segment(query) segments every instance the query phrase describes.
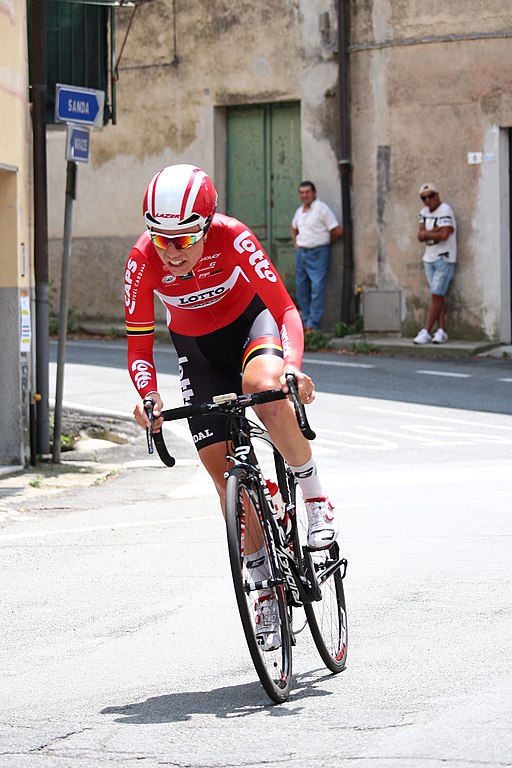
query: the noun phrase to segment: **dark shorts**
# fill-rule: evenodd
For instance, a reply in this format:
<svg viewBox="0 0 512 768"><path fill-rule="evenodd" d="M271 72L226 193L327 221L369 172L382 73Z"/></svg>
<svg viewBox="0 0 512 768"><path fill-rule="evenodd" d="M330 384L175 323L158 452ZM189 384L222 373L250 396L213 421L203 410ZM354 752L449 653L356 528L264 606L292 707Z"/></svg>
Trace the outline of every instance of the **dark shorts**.
<svg viewBox="0 0 512 768"><path fill-rule="evenodd" d="M178 355L180 381L185 403L196 403L210 400L212 396L232 392L242 394L242 373L249 361L259 355L276 355L283 358L281 342L277 325L270 312L256 296L246 309L233 323L212 333L196 337L181 335L171 331L171 336ZM188 418L190 428L197 450L212 444L225 441L227 421L225 416L216 414Z"/></svg>

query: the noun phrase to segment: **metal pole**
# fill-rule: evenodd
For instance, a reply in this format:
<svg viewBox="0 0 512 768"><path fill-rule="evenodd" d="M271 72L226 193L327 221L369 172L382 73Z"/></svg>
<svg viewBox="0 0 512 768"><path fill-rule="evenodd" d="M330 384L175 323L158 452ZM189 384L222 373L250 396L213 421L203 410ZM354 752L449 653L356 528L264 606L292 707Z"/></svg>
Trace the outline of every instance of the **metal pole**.
<svg viewBox="0 0 512 768"><path fill-rule="evenodd" d="M49 424L49 291L48 258L47 183L46 141L46 66L45 59L46 23L45 0L31 0L30 6L31 22L31 42L30 49L32 72L33 169L34 181L34 258L36 317L36 425L31 418L31 431L35 430L37 434L36 446L38 454L48 454L50 449Z"/></svg>
<svg viewBox="0 0 512 768"><path fill-rule="evenodd" d="M69 292L69 278L71 253L73 202L76 198L77 163L68 160L67 164L66 185L65 212L61 280L58 349L54 422L53 451L52 455L54 463L60 463L62 420L62 407L65 358L67 335Z"/></svg>
<svg viewBox="0 0 512 768"><path fill-rule="evenodd" d="M354 266L353 243L353 230L351 196L351 178L352 174L351 153L350 108L349 79L349 56L348 49L350 37L350 25L349 0L338 0L338 68L340 116L340 158L339 163L341 187L342 208L344 235L344 254L342 288L341 319L348 324L353 320L353 278Z"/></svg>

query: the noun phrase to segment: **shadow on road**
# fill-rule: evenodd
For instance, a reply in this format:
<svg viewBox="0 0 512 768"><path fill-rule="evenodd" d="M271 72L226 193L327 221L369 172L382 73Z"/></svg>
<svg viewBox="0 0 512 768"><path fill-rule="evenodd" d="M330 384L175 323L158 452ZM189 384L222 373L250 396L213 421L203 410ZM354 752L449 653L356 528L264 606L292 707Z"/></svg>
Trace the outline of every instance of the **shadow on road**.
<svg viewBox="0 0 512 768"><path fill-rule="evenodd" d="M289 700L283 705L277 706L271 702L257 681L240 685L218 688L207 691L189 691L172 693L121 706L104 708L100 713L118 715L116 722L128 724L149 724L186 721L191 719L193 715L214 715L218 718L227 718L244 717L267 711L270 716L287 716L298 714L302 709L298 704L305 698L329 696L332 692L319 687L323 681L334 677L323 669L295 676Z"/></svg>

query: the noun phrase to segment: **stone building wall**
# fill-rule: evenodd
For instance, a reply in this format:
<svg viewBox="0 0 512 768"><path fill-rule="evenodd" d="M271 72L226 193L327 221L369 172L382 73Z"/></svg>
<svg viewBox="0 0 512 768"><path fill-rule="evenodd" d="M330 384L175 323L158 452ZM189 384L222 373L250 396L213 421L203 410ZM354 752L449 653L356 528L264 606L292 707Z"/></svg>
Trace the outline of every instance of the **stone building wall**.
<svg viewBox="0 0 512 768"><path fill-rule="evenodd" d="M424 323L429 294L421 263L422 247L416 238L418 214L421 204L417 191L425 180L438 183L442 198L455 209L458 227L459 264L449 298L449 333L461 337L510 339L510 276L508 130L512 124L512 80L508 63L512 47L512 28L509 2L492 0L483 6L469 0L421 3L412 0L353 3L351 51L356 282L363 286L402 291L402 331L411 335ZM468 164L468 153L482 152L482 163Z"/></svg>
<svg viewBox="0 0 512 768"><path fill-rule="evenodd" d="M219 211L225 210L226 152L225 110L228 106L288 101L301 101L303 175L315 179L321 196L341 216L337 145L338 136L336 29L336 3L332 0L305 0L253 2L248 0L220 0L214 3L177 1L174 16L172 0L155 0L140 7L136 13L120 61L117 87L118 123L92 135L90 165L79 166L77 199L74 210L70 305L82 315L121 317L123 267L130 245L142 230L141 201L146 185L157 170L170 163L185 162L197 164L213 176L220 193ZM53 303L58 299L65 193L65 147L63 130L49 132L48 147L49 166L50 262ZM330 323L339 319L341 247L338 243L333 270L335 276L329 298ZM117 49L119 54L134 9L117 10ZM298 202L296 186L289 193Z"/></svg>
<svg viewBox="0 0 512 768"><path fill-rule="evenodd" d="M510 340L510 185L509 152L512 111L510 60L512 29L509 0L490 0L483 6L475 0L432 0L427 4L414 0L351 0L350 70L355 287L401 292L401 333L412 334L424 323L429 296L421 262L422 248L416 238L420 183L434 180L458 217L460 261L449 298L450 336ZM221 193L219 209L224 211L226 178L226 110L228 106L285 101L300 101L303 176L316 180L320 195L340 215L337 9L341 2L322 0L188 2L167 0L155 0L138 8L119 65L117 124L93 135L91 164L79 168L78 195L75 207L71 305L83 314L119 316L122 269L129 245L141 230L140 200L147 183L156 170L172 162L194 162L212 174ZM63 132L48 135L52 295L57 299L63 220L65 173ZM336 243L329 284L326 326L332 328L340 317L343 244ZM119 53L133 10L118 9L117 49ZM468 164L468 153L481 153L482 162Z"/></svg>

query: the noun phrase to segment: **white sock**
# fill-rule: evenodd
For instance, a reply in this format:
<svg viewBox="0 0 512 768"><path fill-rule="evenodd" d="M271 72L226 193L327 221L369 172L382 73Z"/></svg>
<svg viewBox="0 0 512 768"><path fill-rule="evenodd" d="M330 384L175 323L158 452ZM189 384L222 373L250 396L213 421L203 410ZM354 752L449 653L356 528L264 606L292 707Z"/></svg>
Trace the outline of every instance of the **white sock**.
<svg viewBox="0 0 512 768"><path fill-rule="evenodd" d="M244 554L244 561L253 581L262 581L268 579L270 576L270 571L265 547L264 547L253 553L249 554Z"/></svg>
<svg viewBox="0 0 512 768"><path fill-rule="evenodd" d="M317 472L316 462L313 455L310 460L301 466L295 467L290 465L290 468L296 479L301 489L304 499L325 498L327 497Z"/></svg>

